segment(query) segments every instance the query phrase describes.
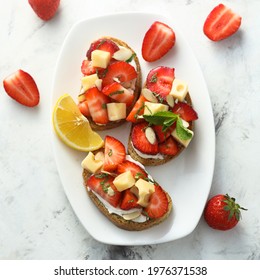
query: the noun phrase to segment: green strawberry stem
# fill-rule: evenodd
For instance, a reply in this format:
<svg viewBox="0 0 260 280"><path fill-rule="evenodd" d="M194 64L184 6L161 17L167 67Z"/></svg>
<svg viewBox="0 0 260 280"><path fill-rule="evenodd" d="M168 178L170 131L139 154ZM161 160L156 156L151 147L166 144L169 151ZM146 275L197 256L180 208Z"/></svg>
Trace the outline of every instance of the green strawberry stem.
<svg viewBox="0 0 260 280"><path fill-rule="evenodd" d="M238 204L235 202L235 198L231 197L227 194L226 193L224 201L223 199L223 202L227 203L226 204L224 207L225 212L226 211L229 211L229 215L228 218L229 220L235 215L236 220L239 221L241 218L241 211L239 210L249 210L247 209L242 207Z"/></svg>

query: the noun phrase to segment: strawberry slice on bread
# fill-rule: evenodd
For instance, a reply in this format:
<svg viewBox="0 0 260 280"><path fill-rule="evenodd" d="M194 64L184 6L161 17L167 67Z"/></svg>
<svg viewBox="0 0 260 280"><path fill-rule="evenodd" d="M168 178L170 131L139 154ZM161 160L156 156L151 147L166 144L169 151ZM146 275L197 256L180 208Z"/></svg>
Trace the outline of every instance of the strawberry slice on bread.
<svg viewBox="0 0 260 280"><path fill-rule="evenodd" d="M90 198L99 210L113 223L120 228L131 231L138 231L146 229L165 221L172 211L172 200L168 193L148 174L143 165L132 159L129 155L124 155L125 147L119 140L111 136L107 135L105 140L105 144L104 148L94 152L89 152L86 157L82 162L84 184Z"/></svg>
<svg viewBox="0 0 260 280"><path fill-rule="evenodd" d="M141 92L139 99L127 117L126 120L132 123L131 131L128 143L128 152L132 158L138 161L144 165L161 165L178 156L190 143L194 135L194 127L193 122L198 119L198 115L192 104L191 96L190 96L187 82L179 78L175 77L175 69L170 67L160 66L153 69L148 73L145 84Z"/></svg>
<svg viewBox="0 0 260 280"><path fill-rule="evenodd" d="M126 122L126 117L132 109L140 95L141 81L141 73L139 60L134 51L128 44L116 38L108 37L102 37L92 42L81 64L80 70L82 74L81 83L81 90L78 97L78 106L80 110L89 121L93 130L103 130L115 128Z"/></svg>

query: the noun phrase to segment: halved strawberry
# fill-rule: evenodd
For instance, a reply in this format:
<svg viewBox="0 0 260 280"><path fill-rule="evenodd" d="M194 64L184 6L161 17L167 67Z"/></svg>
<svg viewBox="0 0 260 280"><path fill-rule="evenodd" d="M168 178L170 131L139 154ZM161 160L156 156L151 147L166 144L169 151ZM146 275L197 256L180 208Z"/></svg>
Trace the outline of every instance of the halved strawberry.
<svg viewBox="0 0 260 280"><path fill-rule="evenodd" d="M141 152L145 154L155 155L159 152L157 139L154 144L151 144L146 137L145 133L145 129L146 129L148 125L146 122L142 122L142 123L135 124L132 129L131 135L131 139L134 147Z"/></svg>
<svg viewBox="0 0 260 280"><path fill-rule="evenodd" d="M137 101L127 117L126 120L130 122L135 123L139 122L141 119L137 117L143 115L144 111L144 102L147 101L145 97L142 95L140 95L139 99Z"/></svg>
<svg viewBox="0 0 260 280"><path fill-rule="evenodd" d="M5 90L8 95L16 101L23 105L30 107L34 107L34 106L38 105L40 98L38 88L34 80L30 74L22 70L17 70L17 71L10 75L4 79L3 84Z"/></svg>
<svg viewBox="0 0 260 280"><path fill-rule="evenodd" d="M106 104L110 102L110 98L105 95L95 87L91 87L93 88L88 89L85 95L90 113L91 116L94 122L100 124L106 124L109 122Z"/></svg>
<svg viewBox="0 0 260 280"><path fill-rule="evenodd" d="M105 155L103 168L104 170L109 172L113 171L117 169L118 165L124 161L126 156L126 151L124 146L119 140L115 138L110 136L106 136L105 139L104 147L104 151Z"/></svg>
<svg viewBox="0 0 260 280"><path fill-rule="evenodd" d="M160 143L159 144L159 152L162 154L166 155L170 155L172 156L177 154L179 150L178 144L177 143L172 136L169 136L164 142Z"/></svg>
<svg viewBox="0 0 260 280"><path fill-rule="evenodd" d="M155 218L159 218L163 216L168 210L168 200L166 194L162 188L159 185L155 184L155 192L153 193L152 194L149 201L149 204L144 210L150 218L154 219Z"/></svg>
<svg viewBox="0 0 260 280"><path fill-rule="evenodd" d="M103 88L102 91L105 95L109 96L110 98L115 100L121 103L126 103L127 106L131 106L133 102L134 98L134 96L133 92L128 90L121 85L120 83L116 82L113 83L108 85Z"/></svg>
<svg viewBox="0 0 260 280"><path fill-rule="evenodd" d="M138 198L129 190L131 189L128 189L124 191L122 195L122 200L120 204L120 208L124 210L128 210L134 208L136 208L141 207L137 204Z"/></svg>
<svg viewBox="0 0 260 280"><path fill-rule="evenodd" d="M86 55L89 61L90 59L91 61L91 54L93 50L101 50L105 51L110 52L111 56L112 57L115 52L119 50L119 48L116 43L113 42L113 41L106 38L102 38L93 42L90 46L89 50L88 50Z"/></svg>
<svg viewBox="0 0 260 280"><path fill-rule="evenodd" d="M103 87L104 87L116 81L121 83L130 81L136 78L137 78L137 73L134 67L128 63L123 61L120 61L113 63L108 66L104 75L103 80L103 84L102 82Z"/></svg>
<svg viewBox="0 0 260 280"><path fill-rule="evenodd" d="M142 49L142 55L145 60L149 62L151 62L155 61L159 59L167 53L168 53L170 49L174 46L175 42L175 34L171 27L161 22L157 21L155 21L146 33L143 40Z"/></svg>
<svg viewBox="0 0 260 280"><path fill-rule="evenodd" d="M164 99L166 98L166 97L170 92L174 78L175 78L174 71L176 69L168 67L160 66L151 70L148 74L146 81L146 87L153 92L159 95Z"/></svg>
<svg viewBox="0 0 260 280"><path fill-rule="evenodd" d="M238 14L234 13L231 9L222 4L220 4L214 8L210 13L207 18L204 24L203 29L204 34L210 39L214 41L219 41L224 39L234 34L239 28L240 27L242 18Z"/></svg>
<svg viewBox="0 0 260 280"><path fill-rule="evenodd" d="M82 61L81 70L82 74L85 76L95 74L97 72L97 68L96 68L92 66L92 62L86 59Z"/></svg>
<svg viewBox="0 0 260 280"><path fill-rule="evenodd" d="M121 199L121 192L119 192L116 188L113 183L114 177L108 174L104 173L95 173L97 174L92 174L87 181L86 185L92 190L102 197L104 199L113 206L116 207L118 206Z"/></svg>
<svg viewBox="0 0 260 280"><path fill-rule="evenodd" d="M153 125L152 127L157 137L159 143L161 143L165 141L169 136L170 138L170 136L172 132L175 129L176 125L176 121L172 126L168 127L164 132L163 130L163 126L161 125Z"/></svg>
<svg viewBox="0 0 260 280"><path fill-rule="evenodd" d="M148 177L148 175L146 171L137 164L131 161L127 160L125 160L125 161L119 164L117 168L117 173L119 174L123 173L127 171L130 171L135 179L143 178L143 179Z"/></svg>
<svg viewBox="0 0 260 280"><path fill-rule="evenodd" d="M172 108L173 113L178 114L179 114L182 119L188 122L191 121L198 119L198 115L196 111L188 104L184 102L178 102L178 103L174 105L173 110Z"/></svg>

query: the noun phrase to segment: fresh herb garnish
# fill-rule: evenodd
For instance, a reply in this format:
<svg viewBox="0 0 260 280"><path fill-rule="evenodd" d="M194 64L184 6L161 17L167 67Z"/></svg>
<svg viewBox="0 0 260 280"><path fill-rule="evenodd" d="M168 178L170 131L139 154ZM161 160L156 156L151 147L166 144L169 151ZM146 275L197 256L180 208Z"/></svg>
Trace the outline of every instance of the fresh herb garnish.
<svg viewBox="0 0 260 280"><path fill-rule="evenodd" d="M154 74L153 74L150 80L151 83L156 83L157 81L157 73L156 73Z"/></svg>
<svg viewBox="0 0 260 280"><path fill-rule="evenodd" d="M125 93L124 92L124 90L116 90L118 91L111 92L109 95L110 97L114 95L121 94Z"/></svg>
<svg viewBox="0 0 260 280"><path fill-rule="evenodd" d="M113 154L113 152L111 148L108 153L108 155L110 158Z"/></svg>
<svg viewBox="0 0 260 280"><path fill-rule="evenodd" d="M144 119L151 125L160 125L162 126L162 130L165 131L176 122L176 132L178 137L182 140L186 140L191 139L193 135L191 131L184 126L182 121L179 115L172 112L166 111L161 111L163 112L158 112L151 115L143 115Z"/></svg>
<svg viewBox="0 0 260 280"><path fill-rule="evenodd" d="M130 63L136 56L136 54L134 53L124 62Z"/></svg>

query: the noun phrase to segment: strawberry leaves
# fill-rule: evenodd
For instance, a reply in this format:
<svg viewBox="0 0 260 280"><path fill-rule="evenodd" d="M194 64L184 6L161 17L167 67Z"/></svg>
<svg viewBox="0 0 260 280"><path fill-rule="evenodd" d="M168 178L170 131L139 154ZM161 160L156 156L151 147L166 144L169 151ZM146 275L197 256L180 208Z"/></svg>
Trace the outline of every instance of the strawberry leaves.
<svg viewBox="0 0 260 280"><path fill-rule="evenodd" d="M164 128L161 130L165 131L170 127L172 126L175 121L176 123L176 132L179 138L183 140L187 140L192 138L192 132L184 126L182 121L179 115L168 111L160 111L162 112L158 112L151 115L143 115L144 119L151 125L160 125Z"/></svg>

